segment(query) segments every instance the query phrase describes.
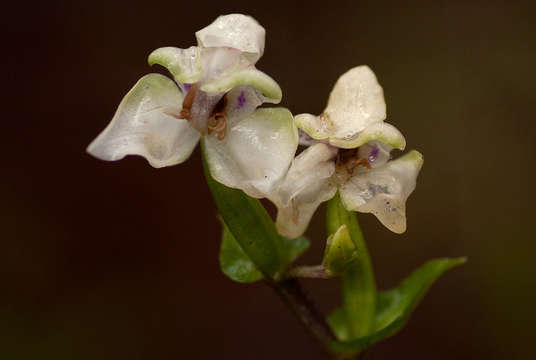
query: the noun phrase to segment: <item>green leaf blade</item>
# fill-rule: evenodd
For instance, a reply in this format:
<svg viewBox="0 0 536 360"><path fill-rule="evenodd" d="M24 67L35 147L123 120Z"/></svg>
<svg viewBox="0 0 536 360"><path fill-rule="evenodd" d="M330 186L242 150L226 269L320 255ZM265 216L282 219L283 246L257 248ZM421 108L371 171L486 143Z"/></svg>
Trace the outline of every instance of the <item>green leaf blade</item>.
<svg viewBox="0 0 536 360"><path fill-rule="evenodd" d="M372 334L352 340L333 342L331 345L331 349L336 352L342 352L361 351L372 345L397 333L408 321L413 311L432 284L444 273L448 270L465 263L466 258L440 258L428 262L417 269L405 279L401 282L399 286L393 289L379 293L375 321L375 330ZM339 323L335 320L334 325L340 327ZM340 317L340 314L334 313Z"/></svg>
<svg viewBox="0 0 536 360"><path fill-rule="evenodd" d="M221 245L219 256L220 265L222 272L232 280L241 283L252 283L262 279L263 277L262 273L256 268L254 264L240 246L226 225L223 224L222 244Z"/></svg>

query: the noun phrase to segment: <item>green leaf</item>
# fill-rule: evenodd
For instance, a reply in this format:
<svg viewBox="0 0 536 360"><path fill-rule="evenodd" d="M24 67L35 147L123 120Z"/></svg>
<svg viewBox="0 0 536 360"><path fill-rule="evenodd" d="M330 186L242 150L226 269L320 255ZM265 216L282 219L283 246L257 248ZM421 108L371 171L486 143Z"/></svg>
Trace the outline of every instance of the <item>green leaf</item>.
<svg viewBox="0 0 536 360"><path fill-rule="evenodd" d="M391 336L398 332L407 322L412 312L430 287L444 272L465 262L466 258L442 258L429 261L417 269L408 277L402 281L398 287L387 291L381 292L378 297L378 304L375 319L375 332L370 335L347 341L333 342L331 345L332 350L337 352L356 351L360 351L379 341ZM340 319L341 315L336 313L332 316L336 318L333 325L340 327Z"/></svg>
<svg viewBox="0 0 536 360"><path fill-rule="evenodd" d="M328 237L322 264L325 269L334 274L339 274L347 270L351 263L356 260L358 255L357 252L356 247L351 238L347 225L342 225L336 232Z"/></svg>
<svg viewBox="0 0 536 360"><path fill-rule="evenodd" d="M272 278L280 271L282 262L280 252L282 248L281 239L272 220L264 208L258 200L248 197L243 191L229 188L215 181L210 174L208 168L205 157L204 142L201 142L203 153L203 164L206 180L220 213L225 223L241 248L261 273L268 278Z"/></svg>
<svg viewBox="0 0 536 360"><path fill-rule="evenodd" d="M291 238L281 237L281 253L282 269L284 269L297 259L303 252L309 248L310 244L309 240L304 236L296 238Z"/></svg>
<svg viewBox="0 0 536 360"><path fill-rule="evenodd" d="M343 306L348 327L349 337L353 339L370 334L374 328L374 321L376 298L376 288L372 266L367 248L360 228L355 213L347 211L342 204L338 194L328 202L327 213L327 229L329 234L334 234L341 226L346 225L352 241L354 244L359 257L349 265L348 268L341 276L343 295Z"/></svg>
<svg viewBox="0 0 536 360"><path fill-rule="evenodd" d="M222 242L219 255L220 266L223 273L229 277L230 279L240 283L251 283L259 280L263 278L262 273L256 268L254 264L242 249L226 225L222 222L223 227Z"/></svg>
<svg viewBox="0 0 536 360"><path fill-rule="evenodd" d="M327 320L335 335L338 340L342 341L349 340L350 336L350 332L349 330L347 318L344 308L340 307L335 310L329 315Z"/></svg>

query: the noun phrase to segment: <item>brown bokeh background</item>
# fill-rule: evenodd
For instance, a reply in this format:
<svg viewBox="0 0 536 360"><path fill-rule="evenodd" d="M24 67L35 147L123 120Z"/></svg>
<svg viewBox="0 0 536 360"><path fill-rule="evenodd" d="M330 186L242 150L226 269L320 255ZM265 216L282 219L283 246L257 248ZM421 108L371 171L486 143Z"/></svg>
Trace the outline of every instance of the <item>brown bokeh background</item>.
<svg viewBox="0 0 536 360"><path fill-rule="evenodd" d="M219 226L214 205L203 178L199 150L183 165L156 170L141 158L131 157L116 163L101 162L84 153L86 145L106 126L122 97L141 75L151 71L145 59L153 48L170 45L185 47L195 44L194 33L220 14L239 12L253 15L267 30L266 52L257 66L278 80L285 94L282 104L296 113L322 111L336 77L359 63L370 65L383 85L388 106L388 119L406 135L409 147L423 151L426 161L415 192L408 202L409 230L401 236L388 232L370 214L359 217L369 244L380 289L392 286L412 269L432 257L468 255L469 263L447 274L430 290L404 331L374 348L369 359L525 359L533 357L536 290L534 259L534 183L535 9L530 3L487 1L386 2L380 1L323 2L104 1L13 3L3 11L4 67L2 97L8 112L3 118L0 265L0 359L322 359L321 352L271 290L261 284L239 285L225 278L218 267ZM340 299L337 281L305 281L305 285L326 313L336 306ZM323 206L317 213L308 232L314 245L301 262L318 263L325 239Z"/></svg>

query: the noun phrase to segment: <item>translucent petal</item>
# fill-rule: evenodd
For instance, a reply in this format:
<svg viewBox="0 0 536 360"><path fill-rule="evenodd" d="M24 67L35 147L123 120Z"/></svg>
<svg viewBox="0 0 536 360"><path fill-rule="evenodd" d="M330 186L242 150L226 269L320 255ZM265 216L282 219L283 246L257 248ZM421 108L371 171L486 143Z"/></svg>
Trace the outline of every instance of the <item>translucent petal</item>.
<svg viewBox="0 0 536 360"><path fill-rule="evenodd" d="M201 60L203 72L203 76L202 79L203 83L220 77L225 76L252 66L248 60L241 55L243 55L239 50L226 47L219 47L215 48L201 48Z"/></svg>
<svg viewBox="0 0 536 360"><path fill-rule="evenodd" d="M227 118L227 126L232 126L245 118L254 112L256 108L263 103L264 98L260 92L255 87L244 85L236 86L226 94L227 100L226 112Z"/></svg>
<svg viewBox="0 0 536 360"><path fill-rule="evenodd" d="M328 105L324 112L327 121L331 123L334 131L333 136L342 139L352 137L374 123L382 121L386 118L386 105L384 100L383 91L371 69L367 66L359 66L349 70L339 78L332 91L329 98Z"/></svg>
<svg viewBox="0 0 536 360"><path fill-rule="evenodd" d="M386 164L390 159L390 153L393 148L379 141L371 141L359 147L358 152L358 158L362 159L366 159L372 168L377 168L382 166Z"/></svg>
<svg viewBox="0 0 536 360"><path fill-rule="evenodd" d="M259 198L271 193L287 171L293 159L298 143L298 133L290 112L283 108L267 108L258 110L228 129L226 136L221 140L214 134L205 137L206 152L209 168L214 179L228 187L241 189L251 196Z"/></svg>
<svg viewBox="0 0 536 360"><path fill-rule="evenodd" d="M192 83L196 82L201 78L202 74L201 49L197 47L193 46L187 49L183 49L172 47L163 47L155 50L149 55L148 60L149 65L158 64L167 68L177 81L181 83Z"/></svg>
<svg viewBox="0 0 536 360"><path fill-rule="evenodd" d="M423 157L418 151L412 151L395 160L387 162L384 166L361 173L356 173L345 183L341 185L339 189L342 201L346 209L366 213L373 213L387 228L396 233L403 233L406 229L405 202L415 188L418 174L423 164Z"/></svg>
<svg viewBox="0 0 536 360"><path fill-rule="evenodd" d="M204 47L228 47L240 50L249 60L253 65L262 55L264 50L265 40L265 29L252 17L240 14L231 14L218 17L212 24L195 33L199 46Z"/></svg>
<svg viewBox="0 0 536 360"><path fill-rule="evenodd" d="M169 114L179 113L182 102L182 97L175 83L167 77L157 74L150 74L141 78L122 100L112 120L102 133L89 145L87 151L94 156L103 160L113 161L121 159L127 155L140 155L146 158L152 166L157 167L169 166L183 162L189 157L201 135L189 125L187 121L177 119Z"/></svg>
<svg viewBox="0 0 536 360"><path fill-rule="evenodd" d="M321 115L302 114L295 116L296 125L315 139L329 139L329 143L340 148L356 148L372 140L378 140L395 148L403 149L405 145L405 140L402 134L393 126L383 122L386 116L386 107L383 95L383 91L374 74L367 66L359 66L348 71L339 78L330 95L327 107Z"/></svg>
<svg viewBox="0 0 536 360"><path fill-rule="evenodd" d="M350 149L356 148L366 143L374 140L378 140L395 148L402 150L404 150L406 143L405 139L401 132L395 127L390 124L382 122L378 122L369 126L362 131L356 134L355 137L345 139L333 137L329 139L330 144L336 147Z"/></svg>
<svg viewBox="0 0 536 360"><path fill-rule="evenodd" d="M302 152L295 158L284 180L278 188L267 197L278 207L276 223L277 229L282 235L293 238L301 236L306 229L314 213L320 204L334 196L337 189L332 177L335 170L335 164L333 160L338 151L324 144L315 144Z"/></svg>
<svg viewBox="0 0 536 360"><path fill-rule="evenodd" d="M201 86L201 90L210 93L221 93L226 92L235 87L241 85L249 85L255 87L262 93L265 98L264 101L271 103L280 103L282 96L282 91L278 84L270 76L252 67L240 70L227 73L227 75L218 77L212 80L206 82Z"/></svg>

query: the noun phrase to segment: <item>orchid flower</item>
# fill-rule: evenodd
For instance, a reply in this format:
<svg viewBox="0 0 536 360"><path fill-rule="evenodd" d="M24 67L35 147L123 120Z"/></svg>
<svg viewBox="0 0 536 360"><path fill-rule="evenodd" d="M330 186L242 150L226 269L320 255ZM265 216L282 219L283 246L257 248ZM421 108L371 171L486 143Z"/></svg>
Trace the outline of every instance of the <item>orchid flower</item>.
<svg viewBox="0 0 536 360"><path fill-rule="evenodd" d="M252 18L238 13L219 17L210 25L196 33L198 45L185 49L170 47L159 48L151 53L148 59L149 65L158 64L168 69L174 79L158 74L150 74L141 78L122 100L111 122L105 129L88 147L88 152L100 159L112 161L121 159L127 155L142 155L154 167L158 168L182 163L190 156L202 136L204 140L207 160L212 176L218 181L230 187L242 189L250 196L259 197L273 189L287 171L298 145L298 133L290 112L284 108L255 109L263 103L278 103L282 96L281 88L272 78L255 68L255 64L264 52L265 29Z"/></svg>
<svg viewBox="0 0 536 360"><path fill-rule="evenodd" d="M330 199L339 191L343 205L347 210L373 214L391 231L402 234L406 229L405 202L416 186L416 179L423 163L423 157L418 151L412 151L395 160L390 161L390 153L394 148L404 150L405 140L402 134L393 126L384 122L386 115L386 107L383 95L383 91L374 74L367 66L359 66L348 71L340 77L330 95L327 107L321 115L300 114L294 118L301 132L301 144L310 146L295 158L285 178L276 190L267 197L278 206L277 225L279 232L288 237L299 237L306 229L314 212L321 203Z"/></svg>

